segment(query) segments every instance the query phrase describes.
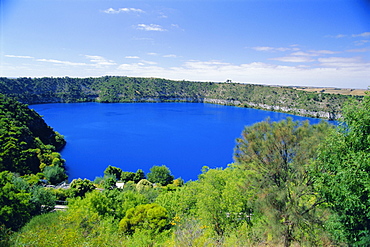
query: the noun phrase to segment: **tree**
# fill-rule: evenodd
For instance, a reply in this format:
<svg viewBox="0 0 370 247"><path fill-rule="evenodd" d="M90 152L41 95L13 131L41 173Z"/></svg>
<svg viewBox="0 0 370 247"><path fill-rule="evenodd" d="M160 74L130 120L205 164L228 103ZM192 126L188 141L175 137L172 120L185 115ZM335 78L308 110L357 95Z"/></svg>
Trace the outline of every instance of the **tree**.
<svg viewBox="0 0 370 247"><path fill-rule="evenodd" d="M134 181L135 173L131 172L122 172L120 178L121 181L126 182L130 181Z"/></svg>
<svg viewBox="0 0 370 247"><path fill-rule="evenodd" d="M0 212L0 225L5 225L6 228L10 228L13 230L17 230L31 218L32 205L31 202L32 195L27 190L28 185L24 181L20 180L16 181L16 177L11 173L6 171L0 173L0 206L1 204Z"/></svg>
<svg viewBox="0 0 370 247"><path fill-rule="evenodd" d="M111 175L115 177L117 181L118 180L121 179L122 169L112 166L109 165L105 170L104 173L106 175Z"/></svg>
<svg viewBox="0 0 370 247"><path fill-rule="evenodd" d="M87 179L83 179L83 180L79 178L80 179L75 179L71 182L70 187L72 189L74 196L78 196L82 197L85 196L86 193L89 192L93 191L95 188L94 184L89 180Z"/></svg>
<svg viewBox="0 0 370 247"><path fill-rule="evenodd" d="M104 189L108 189L108 190L116 188L116 179L112 176L105 176L103 181L102 179L103 187Z"/></svg>
<svg viewBox="0 0 370 247"><path fill-rule="evenodd" d="M370 241L370 134L370 96L365 96L361 103L351 101L344 107L343 112L342 124L337 129L332 131L326 141L322 146L315 168L315 184L318 192L322 194L335 214L332 219L326 226L331 231L338 241L343 241L352 246L366 246Z"/></svg>
<svg viewBox="0 0 370 247"><path fill-rule="evenodd" d="M32 216L45 213L52 211L54 209L56 202L56 197L51 190L44 188L46 187L38 186L34 186L30 188L31 195L32 193L32 198L30 199L33 209Z"/></svg>
<svg viewBox="0 0 370 247"><path fill-rule="evenodd" d="M137 183L141 180L146 178L145 173L142 171L144 170L138 169L135 174L133 178L133 180L136 184Z"/></svg>
<svg viewBox="0 0 370 247"><path fill-rule="evenodd" d="M57 166L47 166L45 167L43 172L47 180L52 184L57 184L62 182L66 180L67 178L67 174L66 176L64 168L61 167L56 165Z"/></svg>
<svg viewBox="0 0 370 247"><path fill-rule="evenodd" d="M316 229L320 229L320 224L318 207L324 200L315 194L312 186L313 180L309 173L310 165L315 158L319 143L323 141L326 133L331 129L328 123L322 122L317 125L311 125L307 122L299 123L289 118L279 122L264 121L245 128L242 134L242 138L237 139L237 144L235 152L235 159L238 165L247 171L248 176L245 182L246 190L254 194L255 198L253 205L255 217L260 216L266 230L271 230L265 233L271 236L277 245L281 240L285 246L290 246L292 242L305 241L315 242Z"/></svg>
<svg viewBox="0 0 370 247"><path fill-rule="evenodd" d="M110 210L110 211L116 219L122 219L125 215L128 209L133 208L141 204L147 204L148 202L144 195L141 194L136 191L128 191L122 192L118 190L104 190L102 194L103 194L108 198L110 199L110 202L108 206Z"/></svg>
<svg viewBox="0 0 370 247"><path fill-rule="evenodd" d="M235 229L242 224L249 221L251 211L247 201L251 199L249 194L245 192L242 185L246 174L245 171L234 166L230 166L224 170L220 169L203 169L203 173L199 177L198 181L193 182L197 191L193 196L196 200L196 208L197 216L201 219L200 222L215 233L221 238L231 232L231 229Z"/></svg>
<svg viewBox="0 0 370 247"><path fill-rule="evenodd" d="M163 186L165 186L173 182L174 177L171 173L169 169L164 165L160 166L154 166L150 169L150 173L147 174L147 177L149 181L153 183L157 183Z"/></svg>

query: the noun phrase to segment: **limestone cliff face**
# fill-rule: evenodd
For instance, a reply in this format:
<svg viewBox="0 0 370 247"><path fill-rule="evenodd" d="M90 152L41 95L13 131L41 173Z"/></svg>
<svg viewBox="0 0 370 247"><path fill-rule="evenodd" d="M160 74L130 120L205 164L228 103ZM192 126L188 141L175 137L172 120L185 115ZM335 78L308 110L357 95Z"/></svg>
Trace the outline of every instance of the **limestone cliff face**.
<svg viewBox="0 0 370 247"><path fill-rule="evenodd" d="M143 98L133 99L132 102L153 102L157 103L164 102L183 102L204 103L208 103L215 104L226 105L251 108L272 111L287 113L295 115L332 120L340 119L341 114L336 112L316 111L312 111L304 109L294 108L283 106L273 105L261 104L250 102L245 102L238 100L226 100L222 99L202 98L176 98L170 97L166 98L156 97L152 97L148 98Z"/></svg>
<svg viewBox="0 0 370 247"><path fill-rule="evenodd" d="M271 111L275 111L280 112L303 116L333 120L340 119L341 115L342 114L334 112L318 111L310 111L305 109L291 108L287 106L270 105L250 102L242 102L238 100L233 100L211 99L206 99L208 98L204 99L203 100L204 103L209 103L225 105L242 106L251 108L260 109Z"/></svg>

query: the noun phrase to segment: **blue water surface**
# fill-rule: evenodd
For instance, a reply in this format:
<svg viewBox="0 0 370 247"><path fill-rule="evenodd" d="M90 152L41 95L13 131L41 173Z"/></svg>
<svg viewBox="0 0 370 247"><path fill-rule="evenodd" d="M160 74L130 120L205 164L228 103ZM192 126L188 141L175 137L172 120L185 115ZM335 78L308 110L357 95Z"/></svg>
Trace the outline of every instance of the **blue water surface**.
<svg viewBox="0 0 370 247"><path fill-rule="evenodd" d="M93 180L98 176L103 176L104 169L109 165L119 167L123 170L135 172L141 168L146 174L153 165L165 165L170 168L175 178L182 177L185 181L196 180L203 166L207 166L211 168L225 167L233 161L233 150L236 144L235 139L239 137L244 127L264 120L269 117L274 121L282 120L289 116L296 120L308 120L312 123L319 123L319 119L301 117L292 115L254 109L198 103L67 103L55 103L29 106L43 116L47 124L66 137L67 144L61 153L66 162L69 179L82 178Z"/></svg>

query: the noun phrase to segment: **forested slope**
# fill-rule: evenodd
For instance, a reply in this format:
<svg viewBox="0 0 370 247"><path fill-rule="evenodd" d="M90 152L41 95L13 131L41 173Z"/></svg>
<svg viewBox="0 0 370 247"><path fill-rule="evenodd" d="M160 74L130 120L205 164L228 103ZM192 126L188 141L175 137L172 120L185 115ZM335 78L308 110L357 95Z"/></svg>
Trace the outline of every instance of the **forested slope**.
<svg viewBox="0 0 370 247"><path fill-rule="evenodd" d="M63 162L60 157L55 151L60 150L65 144L63 137L46 124L39 114L29 108L25 105L0 94L0 172L5 170L18 173L22 175L26 174L39 172L47 166L56 165L63 166Z"/></svg>
<svg viewBox="0 0 370 247"><path fill-rule="evenodd" d="M285 112L299 115L332 119L340 117L342 104L352 96L306 92L287 87L275 87L249 84L204 82L177 81L155 78L142 78L107 76L96 78L23 78L14 79L0 78L0 92L28 104L59 102L86 102L90 101L105 102L161 102L165 101L204 102L255 108ZM356 99L362 98L357 95Z"/></svg>

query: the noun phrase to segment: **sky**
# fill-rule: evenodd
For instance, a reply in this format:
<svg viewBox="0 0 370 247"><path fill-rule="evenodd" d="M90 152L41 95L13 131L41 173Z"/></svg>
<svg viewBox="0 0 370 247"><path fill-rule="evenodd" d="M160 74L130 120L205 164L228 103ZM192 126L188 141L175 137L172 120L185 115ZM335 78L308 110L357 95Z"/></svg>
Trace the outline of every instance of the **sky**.
<svg viewBox="0 0 370 247"><path fill-rule="evenodd" d="M331 87L367 89L370 85L370 0L161 0L0 0L0 77L96 77L108 75L119 76L152 77L180 80L224 82L231 79L233 82L274 85Z"/></svg>

